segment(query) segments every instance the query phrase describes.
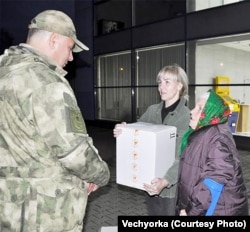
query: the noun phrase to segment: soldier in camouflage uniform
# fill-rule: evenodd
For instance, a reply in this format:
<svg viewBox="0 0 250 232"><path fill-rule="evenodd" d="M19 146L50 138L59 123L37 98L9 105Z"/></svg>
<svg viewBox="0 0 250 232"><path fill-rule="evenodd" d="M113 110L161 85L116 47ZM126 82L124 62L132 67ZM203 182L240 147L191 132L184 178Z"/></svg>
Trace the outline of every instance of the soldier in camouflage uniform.
<svg viewBox="0 0 250 232"><path fill-rule="evenodd" d="M82 116L72 89L65 78L66 72L63 68L68 62L73 60L72 52L77 52L89 49L77 39L74 25L71 19L62 12L50 10L39 13L30 23L27 43L8 48L0 58L0 228L0 232L15 231L29 232L38 231L50 232L63 231L82 231L83 222L88 196L91 192L108 183L110 175L107 164L102 160L93 144L92 139L88 136Z"/></svg>

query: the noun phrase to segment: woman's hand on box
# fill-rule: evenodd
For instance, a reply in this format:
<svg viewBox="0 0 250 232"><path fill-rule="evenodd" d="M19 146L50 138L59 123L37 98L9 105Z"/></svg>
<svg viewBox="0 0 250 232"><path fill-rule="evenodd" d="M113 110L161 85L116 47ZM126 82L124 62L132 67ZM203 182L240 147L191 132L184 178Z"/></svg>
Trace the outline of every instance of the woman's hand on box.
<svg viewBox="0 0 250 232"><path fill-rule="evenodd" d="M115 138L119 136L122 132L122 128L126 125L126 122L123 122L119 124L116 124L114 129L113 130L113 135Z"/></svg>
<svg viewBox="0 0 250 232"><path fill-rule="evenodd" d="M186 209L181 209L183 210L180 210L179 216L187 216L187 214L185 210Z"/></svg>
<svg viewBox="0 0 250 232"><path fill-rule="evenodd" d="M147 193L152 196L155 195L159 195L163 189L169 185L169 183L166 179L162 178L156 178L151 181L151 184L148 184L144 183L143 186Z"/></svg>

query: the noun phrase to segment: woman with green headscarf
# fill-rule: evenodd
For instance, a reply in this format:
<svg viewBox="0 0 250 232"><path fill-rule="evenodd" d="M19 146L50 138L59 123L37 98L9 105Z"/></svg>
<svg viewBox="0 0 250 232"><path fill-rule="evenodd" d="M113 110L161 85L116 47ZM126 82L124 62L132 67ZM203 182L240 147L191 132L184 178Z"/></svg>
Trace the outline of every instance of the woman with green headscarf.
<svg viewBox="0 0 250 232"><path fill-rule="evenodd" d="M194 216L198 215L203 216L207 215L224 216L248 215L248 204L246 187L245 187L241 165L235 143L227 122L230 115L230 111L229 107L222 98L210 89L207 93L198 98L195 108L191 112L191 117L188 130L184 135L182 139L178 180L177 205L177 215L183 215ZM205 181L209 179L213 183L222 187L215 200L211 186L207 185ZM214 207L211 214L207 214L213 203Z"/></svg>

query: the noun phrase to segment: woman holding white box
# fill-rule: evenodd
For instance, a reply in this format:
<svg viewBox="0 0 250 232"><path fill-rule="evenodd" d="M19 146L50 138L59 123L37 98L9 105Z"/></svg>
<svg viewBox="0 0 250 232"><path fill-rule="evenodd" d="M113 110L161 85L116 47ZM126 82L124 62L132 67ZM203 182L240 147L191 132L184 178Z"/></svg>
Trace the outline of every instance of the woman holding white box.
<svg viewBox="0 0 250 232"><path fill-rule="evenodd" d="M149 106L145 113L137 121L174 126L177 128L176 150L175 160L173 164L166 172L164 176L154 178L150 184L145 183L144 185L145 191L149 194L146 194L146 198L148 213L148 215L162 215L166 216L175 215L175 198L179 160L179 149L182 136L188 128L190 117L190 111L187 106L188 94L188 78L184 70L179 65L170 65L162 68L159 72L157 76L158 90L162 100L160 103ZM121 128L125 123L115 125L113 132L115 138L122 132Z"/></svg>

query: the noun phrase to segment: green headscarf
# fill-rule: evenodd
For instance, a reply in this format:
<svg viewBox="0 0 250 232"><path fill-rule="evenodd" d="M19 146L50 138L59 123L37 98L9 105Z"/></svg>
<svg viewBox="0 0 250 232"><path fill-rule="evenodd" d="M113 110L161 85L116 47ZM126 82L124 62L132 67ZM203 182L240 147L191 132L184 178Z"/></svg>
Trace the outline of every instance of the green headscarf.
<svg viewBox="0 0 250 232"><path fill-rule="evenodd" d="M180 155L181 155L185 148L187 144L189 136L195 131L196 131L206 126L214 125L224 123L228 121L228 118L231 112L229 107L222 97L221 97L212 90L207 91L210 93L202 112L200 116L200 118L195 129L192 129L190 126L189 128L183 136L181 146Z"/></svg>

